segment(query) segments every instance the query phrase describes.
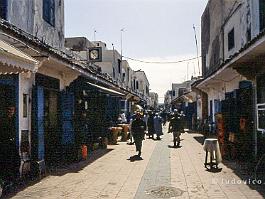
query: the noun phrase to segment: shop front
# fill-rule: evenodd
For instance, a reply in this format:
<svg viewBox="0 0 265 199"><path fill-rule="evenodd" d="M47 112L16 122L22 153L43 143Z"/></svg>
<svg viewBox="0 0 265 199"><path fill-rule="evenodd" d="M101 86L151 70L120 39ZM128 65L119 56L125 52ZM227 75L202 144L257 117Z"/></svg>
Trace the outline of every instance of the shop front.
<svg viewBox="0 0 265 199"><path fill-rule="evenodd" d="M30 77L36 70L38 66L38 61L23 53L19 50L3 41L0 39L0 113L0 179L7 183L13 181L23 173L20 166L24 165L25 157L30 157L30 126L28 125L30 120L29 108L29 93L31 81Z"/></svg>
<svg viewBox="0 0 265 199"><path fill-rule="evenodd" d="M117 123L117 120L121 110L120 107L120 102L124 95L123 93L114 90L105 86L97 84L91 82L86 77L80 77L70 84L69 90L74 93L74 121L73 123L75 135L75 142L77 159L80 154L80 149L82 145L86 145L90 150L94 144L105 138L109 138L109 128Z"/></svg>
<svg viewBox="0 0 265 199"><path fill-rule="evenodd" d="M57 157L59 156L61 140L60 133L61 135L60 112L59 100L60 94L60 82L58 79L37 73L35 76L35 85L33 89L33 105L32 109L33 113L32 119L33 123L33 128L34 132L32 138L33 147L32 155L34 159L40 161L45 159L46 164L50 165L54 163L61 158Z"/></svg>
<svg viewBox="0 0 265 199"><path fill-rule="evenodd" d="M254 157L254 150L253 152L254 144L253 128L254 120L254 116L253 111L254 107L253 98L253 88L251 82L246 80L239 82L239 88L225 94L225 99L221 101L221 115L216 115L216 119L218 117L222 119L218 120L218 119L215 120L220 122L216 125L218 134L220 138L220 142L224 143L224 147L223 155L230 159L234 159L245 160L247 157L248 161ZM224 124L224 129L220 127L220 123Z"/></svg>
<svg viewBox="0 0 265 199"><path fill-rule="evenodd" d="M254 119L255 107L253 97L254 93L253 88L253 84L251 81L247 81L245 77L240 74L235 70L227 66L225 66L210 77L199 83L196 87L204 92L208 94L208 116L209 136L216 136L219 140L221 151L224 158L243 160L247 158L250 159L255 156L254 152L255 140L254 128L255 118Z"/></svg>

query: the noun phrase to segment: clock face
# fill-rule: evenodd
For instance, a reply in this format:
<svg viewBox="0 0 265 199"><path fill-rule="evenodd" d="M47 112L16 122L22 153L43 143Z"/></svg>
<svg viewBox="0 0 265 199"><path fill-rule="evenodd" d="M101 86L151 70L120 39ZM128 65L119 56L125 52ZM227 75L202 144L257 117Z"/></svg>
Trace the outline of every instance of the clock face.
<svg viewBox="0 0 265 199"><path fill-rule="evenodd" d="M94 60L99 58L99 51L95 49L93 50L91 50L90 53L90 58Z"/></svg>
<svg viewBox="0 0 265 199"><path fill-rule="evenodd" d="M89 60L92 62L101 62L102 60L102 51L101 47L92 47L94 48L89 48L89 53L88 51L89 55Z"/></svg>

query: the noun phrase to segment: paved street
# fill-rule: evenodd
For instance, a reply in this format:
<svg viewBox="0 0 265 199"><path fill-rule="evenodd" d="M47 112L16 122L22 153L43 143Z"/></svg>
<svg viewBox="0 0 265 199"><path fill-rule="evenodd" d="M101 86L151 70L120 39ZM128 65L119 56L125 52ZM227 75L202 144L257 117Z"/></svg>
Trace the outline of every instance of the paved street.
<svg viewBox="0 0 265 199"><path fill-rule="evenodd" d="M60 170L54 174L33 185L26 188L15 195L14 198L79 198L118 198L122 199L131 198L141 199L162 198L240 198L263 198L261 191L256 191L256 189L262 190L260 185L251 189L252 185L244 184L239 176L228 167L223 164L220 165L221 171L215 172L206 171L203 164L205 154L200 143L202 136L198 134L182 134L182 148L172 148L171 134L166 133L161 141L156 141L149 139L145 140L142 154L143 160L136 160L128 158L136 154L134 146L121 142L117 145L109 146L109 151L97 151L99 158L73 165L67 170Z"/></svg>

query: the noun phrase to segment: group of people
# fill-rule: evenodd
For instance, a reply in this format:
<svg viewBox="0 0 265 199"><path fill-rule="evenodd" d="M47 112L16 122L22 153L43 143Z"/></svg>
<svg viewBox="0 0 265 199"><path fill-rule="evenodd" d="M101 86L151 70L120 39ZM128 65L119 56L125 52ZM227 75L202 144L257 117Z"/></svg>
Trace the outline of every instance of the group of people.
<svg viewBox="0 0 265 199"><path fill-rule="evenodd" d="M156 134L156 138L157 140L161 140L161 135L163 135L162 125L164 124L165 126L166 122L158 113L153 114L152 112L149 112L148 117L140 112L136 112L135 117L135 118L131 120L131 134L133 138L139 158L141 156L142 142L145 138L146 131L148 130L147 134L150 138L154 139L154 135ZM180 145L180 136L183 131L184 133L184 127L183 123L184 119L184 114L178 112L178 110L174 110L174 112L170 115L169 120L169 126L168 133L173 133L173 139L174 147L179 147Z"/></svg>
<svg viewBox="0 0 265 199"><path fill-rule="evenodd" d="M147 122L148 134L149 138L150 138L154 139L154 135L156 135L156 139L159 140L161 140L160 136L163 135L162 126L163 120L159 113L154 113L150 111L148 115L149 116L145 115L146 124Z"/></svg>

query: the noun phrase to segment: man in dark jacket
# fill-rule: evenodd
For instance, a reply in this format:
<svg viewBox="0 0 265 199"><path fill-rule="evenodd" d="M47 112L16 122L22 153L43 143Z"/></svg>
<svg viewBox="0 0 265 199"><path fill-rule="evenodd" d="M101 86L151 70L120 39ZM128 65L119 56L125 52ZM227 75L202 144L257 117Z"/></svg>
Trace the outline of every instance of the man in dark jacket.
<svg viewBox="0 0 265 199"><path fill-rule="evenodd" d="M141 114L142 113L138 112L136 114L136 118L137 119L133 120L131 128L133 138L135 142L136 150L138 153L139 158L141 155L142 142L144 139L146 127L146 123L141 119Z"/></svg>
<svg viewBox="0 0 265 199"><path fill-rule="evenodd" d="M147 122L148 130L148 134L149 138L152 138L153 140L154 136L153 138L155 130L154 127L154 114L151 112L149 112L149 116Z"/></svg>
<svg viewBox="0 0 265 199"><path fill-rule="evenodd" d="M182 120L181 116L177 111L176 109L174 112L174 116L170 119L169 130L168 132L171 133L171 132L173 133L173 137L174 147L179 147L180 145L180 139L181 131L183 131Z"/></svg>

